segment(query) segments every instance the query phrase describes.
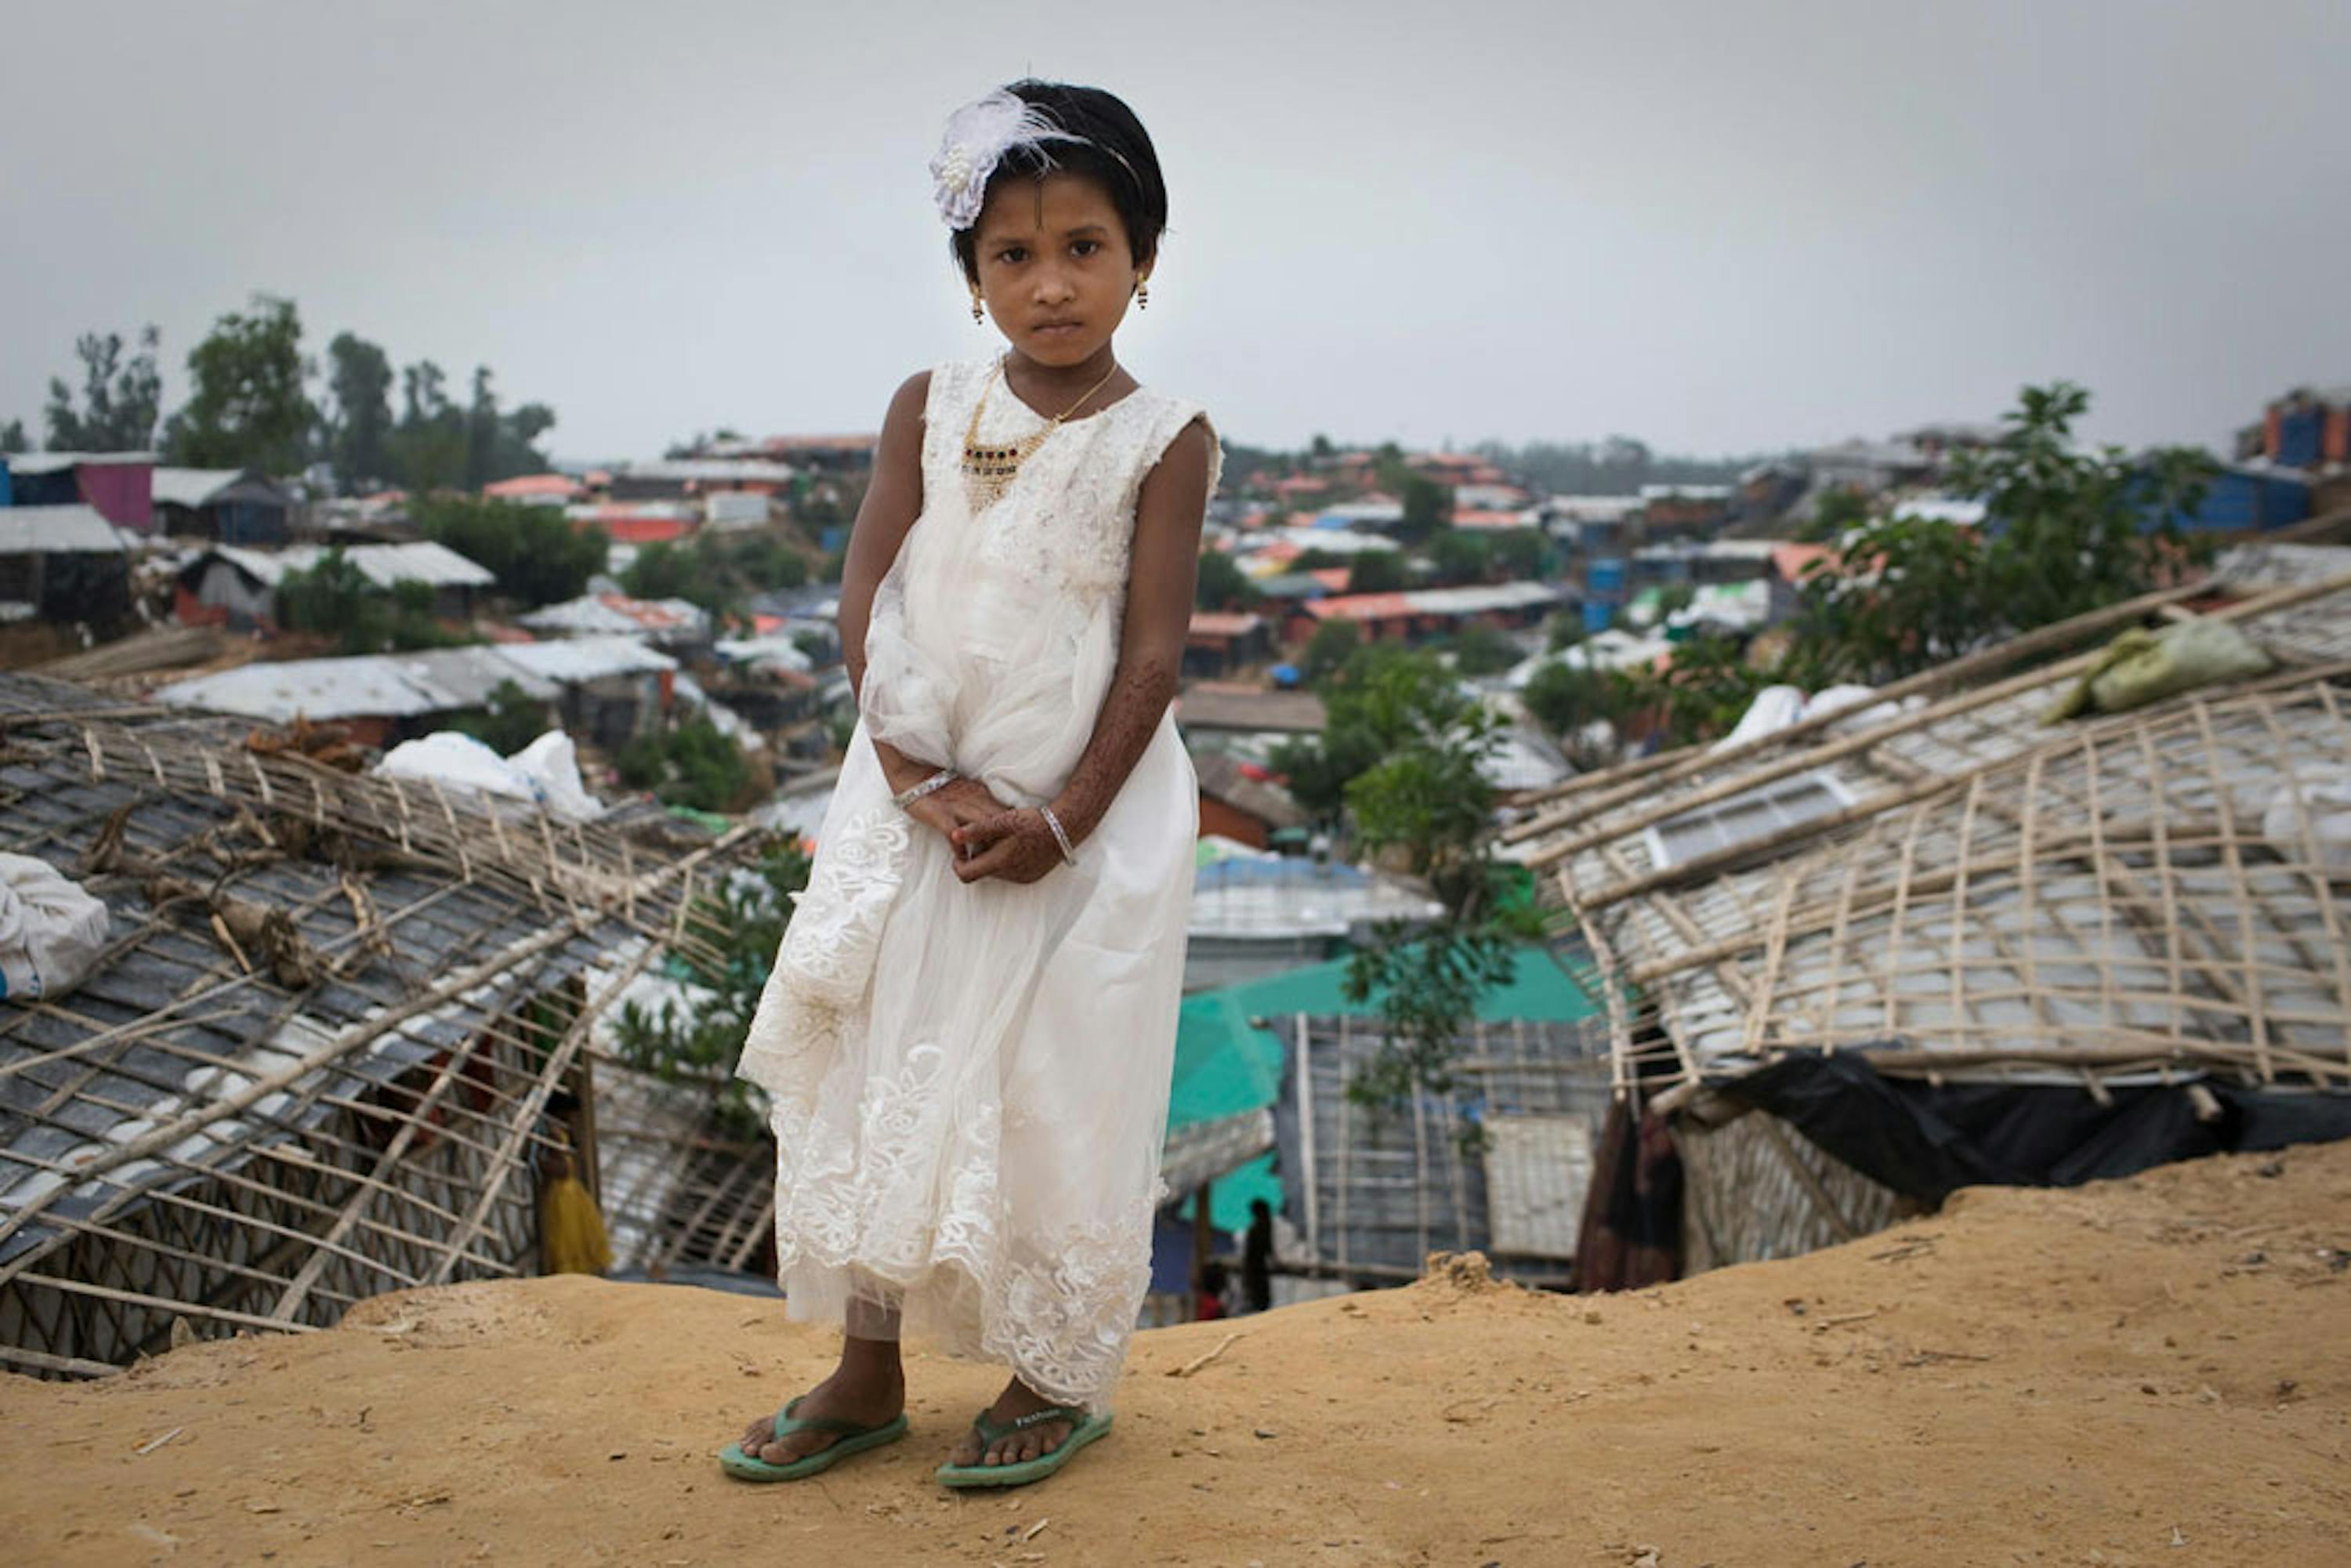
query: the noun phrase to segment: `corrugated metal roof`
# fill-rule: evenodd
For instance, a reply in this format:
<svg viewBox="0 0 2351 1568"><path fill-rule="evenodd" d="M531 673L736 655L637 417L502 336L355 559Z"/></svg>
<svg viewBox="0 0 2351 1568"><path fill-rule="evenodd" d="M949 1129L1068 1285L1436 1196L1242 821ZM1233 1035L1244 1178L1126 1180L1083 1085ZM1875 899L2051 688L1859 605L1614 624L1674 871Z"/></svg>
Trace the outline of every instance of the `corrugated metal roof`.
<svg viewBox="0 0 2351 1568"><path fill-rule="evenodd" d="M517 618L520 624L533 630L570 635L602 634L627 636L696 634L706 629L707 616L699 607L684 599L642 600L617 593L591 594L546 607Z"/></svg>
<svg viewBox="0 0 2351 1568"><path fill-rule="evenodd" d="M435 587L488 587L496 581L494 572L441 543L428 540L406 543L351 546L345 553L372 581L388 588L400 581L421 581Z"/></svg>
<svg viewBox="0 0 2351 1568"><path fill-rule="evenodd" d="M577 682L612 676L677 669L677 661L634 638L621 636L590 636L538 643L501 645L497 651L501 656L527 671L558 682Z"/></svg>
<svg viewBox="0 0 2351 1568"><path fill-rule="evenodd" d="M94 508L84 505L0 507L0 555L19 554L110 553L122 551L125 543L111 524Z"/></svg>
<svg viewBox="0 0 2351 1568"><path fill-rule="evenodd" d="M558 684L507 657L509 646L485 644L413 652L386 656L402 666L402 674L413 684L439 694L446 708L482 706L501 684L511 681L533 700L549 701L561 695Z"/></svg>
<svg viewBox="0 0 2351 1568"><path fill-rule="evenodd" d="M437 587L486 587L496 582L494 573L437 541L394 544L371 544L333 547L302 545L272 550L234 546L214 546L206 553L229 561L257 580L274 589L288 572L314 570L329 548L338 549L371 582L388 591L403 581L416 581Z"/></svg>
<svg viewBox="0 0 2351 1568"><path fill-rule="evenodd" d="M1369 594L1345 595L1308 602L1303 608L1318 618L1360 620L1386 619L1408 614L1460 615L1553 603L1560 598L1556 590L1539 583L1514 582Z"/></svg>
<svg viewBox="0 0 2351 1568"><path fill-rule="evenodd" d="M413 716L447 708L446 695L429 684L409 678L400 659L375 654L351 657L260 663L169 685L153 693L154 700L166 706L213 710L281 721L301 715L319 720L359 716Z"/></svg>
<svg viewBox="0 0 2351 1568"><path fill-rule="evenodd" d="M43 452L9 455L5 461L12 473L29 476L45 475L84 465L152 465L158 455L152 452L95 453L74 452Z"/></svg>
<svg viewBox="0 0 2351 1568"><path fill-rule="evenodd" d="M615 477L687 483L786 483L797 476L797 470L785 464L756 459L686 459L626 465L615 470Z"/></svg>
<svg viewBox="0 0 2351 1568"><path fill-rule="evenodd" d="M218 469L160 466L153 472L152 497L155 503L175 505L193 509L207 504L216 494L245 476L241 468Z"/></svg>

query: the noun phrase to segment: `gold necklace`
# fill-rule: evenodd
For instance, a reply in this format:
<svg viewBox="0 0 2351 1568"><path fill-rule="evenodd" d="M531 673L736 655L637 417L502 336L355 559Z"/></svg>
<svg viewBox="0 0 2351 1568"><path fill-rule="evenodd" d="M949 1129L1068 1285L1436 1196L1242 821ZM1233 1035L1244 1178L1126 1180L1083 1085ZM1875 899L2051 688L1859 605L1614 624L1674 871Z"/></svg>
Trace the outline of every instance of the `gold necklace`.
<svg viewBox="0 0 2351 1568"><path fill-rule="evenodd" d="M1114 360L1109 371L1061 414L1050 418L1044 427L1010 444L982 446L977 437L987 393L1004 374L1003 361L998 361L975 405L967 428L961 463L970 510L975 516L998 501L1013 482L1022 464L1043 445L1044 442L1118 372L1119 367Z"/></svg>

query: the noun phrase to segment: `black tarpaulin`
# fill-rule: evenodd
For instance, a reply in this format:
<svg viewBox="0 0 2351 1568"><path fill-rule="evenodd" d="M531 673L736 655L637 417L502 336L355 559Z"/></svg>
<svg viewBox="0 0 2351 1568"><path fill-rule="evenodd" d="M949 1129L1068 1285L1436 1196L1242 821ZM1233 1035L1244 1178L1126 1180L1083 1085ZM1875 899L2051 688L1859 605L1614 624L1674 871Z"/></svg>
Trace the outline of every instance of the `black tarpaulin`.
<svg viewBox="0 0 2351 1568"><path fill-rule="evenodd" d="M1945 1083L1883 1075L1855 1050L1833 1055L1792 1054L1714 1086L1723 1093L1788 1122L1820 1147L1886 1187L1931 1203L1970 1185L2064 1186L2130 1175L2159 1164L2222 1152L2260 1151L2351 1137L2351 1093L2310 1090L2262 1090L2199 1079L2221 1107L2220 1116L2200 1122L2186 1085L2109 1086L2107 1103L2075 1086L2005 1083Z"/></svg>

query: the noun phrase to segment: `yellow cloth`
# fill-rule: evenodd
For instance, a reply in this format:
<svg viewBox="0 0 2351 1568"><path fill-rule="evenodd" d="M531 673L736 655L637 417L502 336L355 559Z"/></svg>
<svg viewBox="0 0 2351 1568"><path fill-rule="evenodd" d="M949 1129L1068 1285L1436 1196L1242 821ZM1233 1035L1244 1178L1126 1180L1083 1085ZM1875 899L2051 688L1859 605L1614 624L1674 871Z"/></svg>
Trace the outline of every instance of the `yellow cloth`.
<svg viewBox="0 0 2351 1568"><path fill-rule="evenodd" d="M611 1267L611 1255L604 1226L592 1197L576 1177L563 1176L549 1184L541 1197L541 1215L546 1273L576 1272L601 1274Z"/></svg>

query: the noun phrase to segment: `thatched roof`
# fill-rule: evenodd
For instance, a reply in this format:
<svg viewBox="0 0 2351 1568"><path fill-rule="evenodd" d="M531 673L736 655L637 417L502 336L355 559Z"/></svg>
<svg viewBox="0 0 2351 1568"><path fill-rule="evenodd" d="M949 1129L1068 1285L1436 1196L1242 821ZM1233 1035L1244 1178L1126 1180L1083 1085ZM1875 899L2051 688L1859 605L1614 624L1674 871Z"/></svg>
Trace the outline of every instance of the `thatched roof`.
<svg viewBox="0 0 2351 1568"><path fill-rule="evenodd" d="M593 1023L618 991L663 953L699 942L695 895L747 848L750 829L691 844L560 822L529 808L487 809L438 788L356 777L310 759L319 737L274 736L236 722L125 705L63 683L0 674L0 850L48 860L108 904L112 937L98 968L69 993L0 1008L0 1362L49 1372L99 1373L183 1333L323 1325L360 1297L398 1287L532 1270L536 1156L593 1134L595 1080L587 1064Z"/></svg>
<svg viewBox="0 0 2351 1568"><path fill-rule="evenodd" d="M1880 691L1877 700L1733 747L1685 749L1582 778L1554 795L1512 837L1555 904L1575 918L1606 978L1618 1089L1643 1074L1694 1085L1785 1052L1868 1046L1881 1071L2095 1084L2131 1075L2229 1073L2259 1084L2351 1082L2351 921L2299 789L2351 773L2351 551L2268 550L2232 555L2215 579L2036 632ZM2134 712L2047 726L2043 717L2117 629L2152 615L2183 619L2192 600L2237 624L2279 662L2271 675L2201 688Z"/></svg>

